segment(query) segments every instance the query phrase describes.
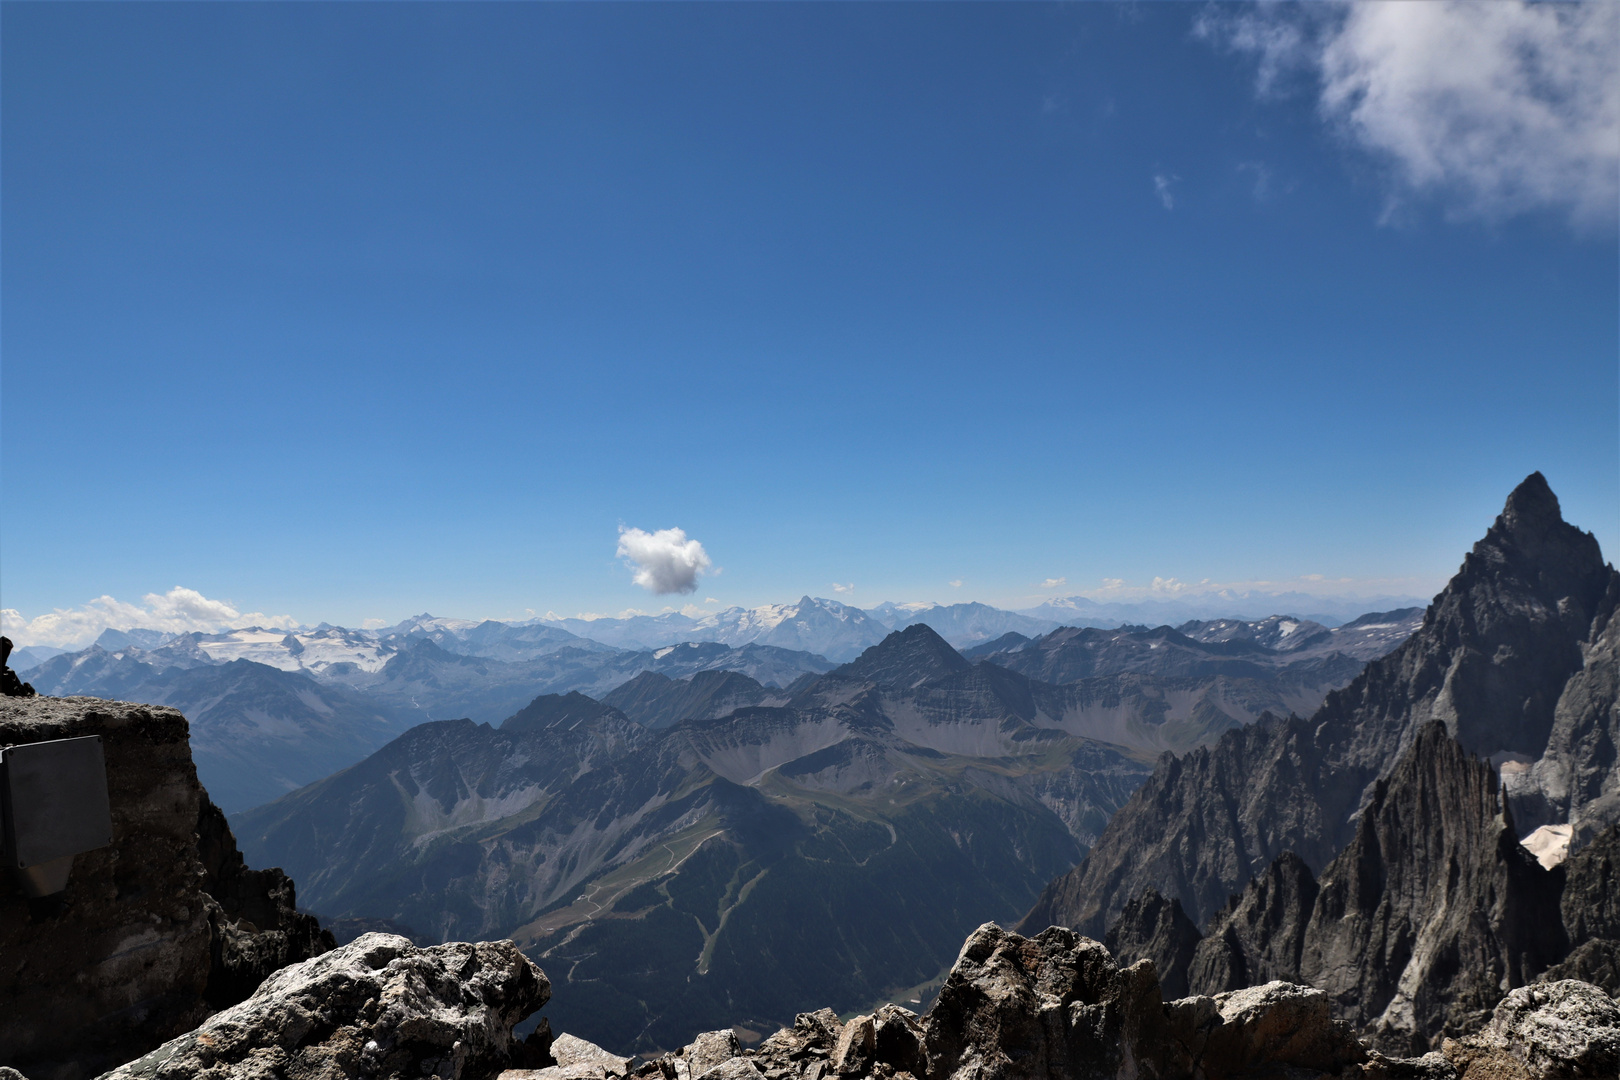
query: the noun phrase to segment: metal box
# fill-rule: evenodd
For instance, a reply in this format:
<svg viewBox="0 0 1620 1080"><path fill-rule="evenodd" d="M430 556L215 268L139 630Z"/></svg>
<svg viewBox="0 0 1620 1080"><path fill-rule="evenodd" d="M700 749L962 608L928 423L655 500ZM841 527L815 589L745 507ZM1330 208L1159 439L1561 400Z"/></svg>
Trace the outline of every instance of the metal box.
<svg viewBox="0 0 1620 1080"><path fill-rule="evenodd" d="M0 809L3 813L3 856L8 867L22 872L112 843L112 827L102 739L99 735L0 747Z"/></svg>

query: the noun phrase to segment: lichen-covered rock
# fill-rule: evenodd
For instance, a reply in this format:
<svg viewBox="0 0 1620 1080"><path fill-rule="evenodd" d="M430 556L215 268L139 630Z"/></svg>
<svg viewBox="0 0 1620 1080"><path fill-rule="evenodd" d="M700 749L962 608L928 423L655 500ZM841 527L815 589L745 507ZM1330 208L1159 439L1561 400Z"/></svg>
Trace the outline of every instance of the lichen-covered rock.
<svg viewBox="0 0 1620 1080"><path fill-rule="evenodd" d="M1217 995L1214 1000L1222 1025L1211 1032L1200 1053L1206 1075L1233 1075L1272 1066L1285 1065L1294 1069L1336 1073L1347 1064L1365 1062L1367 1055L1348 1024L1332 1019L1328 995L1313 988L1274 980L1263 985Z"/></svg>
<svg viewBox="0 0 1620 1080"><path fill-rule="evenodd" d="M1565 959L1549 968L1538 977L1537 982L1551 982L1573 979L1592 984L1612 994L1620 994L1620 940L1606 939L1593 939L1584 943L1572 951Z"/></svg>
<svg viewBox="0 0 1620 1080"><path fill-rule="evenodd" d="M311 917L297 914L292 883L279 872L246 869L229 829L197 781L184 716L172 709L87 698L5 697L0 699L0 743L20 744L91 735L102 737L112 821L112 845L75 856L66 891L55 897L33 902L0 887L0 1059L36 1080L81 1080L130 1060L200 1023L212 1010L240 1001L271 970L330 948L331 940Z"/></svg>
<svg viewBox="0 0 1620 1080"><path fill-rule="evenodd" d="M742 1054L742 1047L734 1032L728 1028L715 1031L700 1033L686 1049L685 1058L692 1078L700 1077L717 1066Z"/></svg>
<svg viewBox="0 0 1620 1080"><path fill-rule="evenodd" d="M1444 1052L1464 1080L1611 1080L1620 1074L1620 1006L1599 988L1572 979L1520 988L1507 995L1496 1008L1488 1026L1477 1034L1445 1043Z"/></svg>
<svg viewBox="0 0 1620 1080"><path fill-rule="evenodd" d="M831 1009L824 1008L814 1012L798 1014L793 1027L782 1029L767 1038L754 1054L754 1059L767 1074L773 1077L801 1077L807 1080L819 1080L832 1074L830 1061L842 1035L843 1025Z"/></svg>
<svg viewBox="0 0 1620 1080"><path fill-rule="evenodd" d="M369 933L349 945L274 973L247 1000L209 1018L202 1026L107 1074L104 1080L329 1080L355 1076L451 1080L487 1080L509 1063L514 1043L511 1028L549 999L549 981L510 941L447 944L423 949L398 936Z"/></svg>

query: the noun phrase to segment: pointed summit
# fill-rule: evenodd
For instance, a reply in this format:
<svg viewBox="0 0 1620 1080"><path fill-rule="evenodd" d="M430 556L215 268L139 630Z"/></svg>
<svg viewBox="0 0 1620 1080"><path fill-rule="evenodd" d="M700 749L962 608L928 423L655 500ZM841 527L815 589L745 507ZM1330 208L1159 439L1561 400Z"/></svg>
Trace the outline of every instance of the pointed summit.
<svg viewBox="0 0 1620 1080"><path fill-rule="evenodd" d="M886 687L908 690L968 669L973 666L930 627L922 623L917 623L902 630L891 633L880 643L869 648L855 660L835 670L834 674L846 679L871 682Z"/></svg>
<svg viewBox="0 0 1620 1080"><path fill-rule="evenodd" d="M1502 518L1503 522L1510 530L1528 522L1562 522L1560 503L1540 471L1534 471L1508 495Z"/></svg>
<svg viewBox="0 0 1620 1080"><path fill-rule="evenodd" d="M1473 555L1485 558L1487 564L1508 564L1522 574L1532 563L1541 573L1571 579L1561 587L1581 591L1576 581L1599 577L1604 565L1600 548L1594 536L1564 521L1558 499L1539 470L1531 474L1514 489L1507 499L1503 510L1485 536L1473 549Z"/></svg>

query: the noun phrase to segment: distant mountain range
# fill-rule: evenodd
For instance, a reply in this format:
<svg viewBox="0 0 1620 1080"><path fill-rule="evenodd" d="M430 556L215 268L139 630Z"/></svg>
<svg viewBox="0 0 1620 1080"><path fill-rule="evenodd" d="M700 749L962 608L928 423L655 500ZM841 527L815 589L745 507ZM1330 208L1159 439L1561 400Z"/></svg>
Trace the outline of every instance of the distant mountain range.
<svg viewBox="0 0 1620 1080"><path fill-rule="evenodd" d="M812 653L839 663L849 661L892 631L924 622L956 648L968 649L1011 633L1033 638L1061 626L1115 628L1128 625L1179 625L1189 621L1265 619L1299 622L1316 629L1334 627L1379 605L1371 602L1351 610L1299 594L1274 599L1237 598L1231 601L1100 603L1081 597L1055 598L1036 608L1014 612L979 603L937 604L889 602L864 610L829 599L803 597L796 603L732 608L695 618L677 612L621 618L541 618L515 622L464 620L421 614L384 629L351 629L326 625L290 631L249 628L216 634L178 634L152 629L105 630L94 644L111 653L135 648L151 653L183 638L192 640L212 660L249 659L285 670L308 670L316 674L337 663L374 671L407 641L425 637L449 652L509 661L531 660L565 647L589 649L595 644L638 653L687 642L715 642L736 648L753 644ZM34 644L14 650L12 667L22 674L68 650Z"/></svg>
<svg viewBox="0 0 1620 1080"><path fill-rule="evenodd" d="M1171 718L1197 734L1245 722L1263 712L1315 708L1323 694L1353 677L1363 660L1408 633L1414 610L1367 617L1384 629L1328 628L1282 615L1254 624L1231 620L1182 627L1199 638L1160 654L1140 629L1073 631L1031 639L1052 629L1043 623L979 604L886 606L871 614L835 602L805 598L796 604L754 610L706 627L734 640L669 642L656 634L677 632L678 623L666 616L580 622L612 641L664 641L659 647L630 649L577 635L555 623L454 620L423 614L381 631L325 626L294 631L248 628L213 634L106 630L91 648L52 656L24 672L40 692L55 695L86 694L165 704L188 701L199 772L218 804L231 813L267 801L352 763L414 724L448 718L498 724L541 694L579 692L620 703L629 715L657 727L686 717L704 695L751 705L784 705L799 682L835 666L824 655L775 643L806 640L841 654L859 655L852 642L881 641L892 629L940 623L958 644L978 643L972 653L1049 683L1076 683L1095 672L1107 678L1066 692L1083 696L1092 712L1125 724L1143 716ZM733 672L757 685L757 690L682 685L672 696L655 683L710 672ZM1155 720L1152 730L1166 748L1187 749L1183 728ZM1161 660L1172 654L1204 658L1174 671ZM1110 655L1075 667L1074 658L1090 648ZM1069 658L1047 670L1036 659L1049 654ZM1181 679L1142 683L1136 672ZM250 693L242 663L258 669Z"/></svg>
<svg viewBox="0 0 1620 1080"><path fill-rule="evenodd" d="M922 997L950 962L965 932L987 919L1010 919L1033 900L1041 878L1080 856L1164 750L1187 751L1269 712L1311 710L1421 619L1416 609L1370 617L1342 633L1294 618L1186 626L1205 641L1169 628L1060 629L1032 638L1006 630L965 657L925 621L938 612L884 613L904 625L838 668L769 685L739 669L737 658L772 646L695 643L650 652L613 654L613 672L646 666L605 693L545 693L494 725L452 719L416 726L359 764L234 819L251 859L283 866L299 880L301 902L329 918L387 920L432 938L513 936L570 986L551 1022L588 1038L640 1033L638 1048L675 1045L701 1030L739 1023L768 1028L816 1001L851 1010L886 997ZM497 663L445 652L430 640L415 640L381 668L396 696L449 688L452 673ZM1003 627L963 604L957 626L981 635ZM682 675L671 658L712 654L729 663ZM532 664L603 658L568 646Z"/></svg>

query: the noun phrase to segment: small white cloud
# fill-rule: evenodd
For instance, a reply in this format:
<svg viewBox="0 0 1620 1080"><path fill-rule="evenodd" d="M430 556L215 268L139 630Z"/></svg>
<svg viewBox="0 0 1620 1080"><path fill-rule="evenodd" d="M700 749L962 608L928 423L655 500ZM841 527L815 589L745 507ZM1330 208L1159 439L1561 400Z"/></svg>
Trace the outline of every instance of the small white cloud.
<svg viewBox="0 0 1620 1080"><path fill-rule="evenodd" d="M852 583L844 584L833 583L832 587L835 593L845 593L852 592L856 586Z"/></svg>
<svg viewBox="0 0 1620 1080"><path fill-rule="evenodd" d="M1155 192L1166 210L1173 210L1176 201L1171 187L1180 180L1179 176L1172 174L1161 172L1153 175L1153 183Z"/></svg>
<svg viewBox="0 0 1620 1080"><path fill-rule="evenodd" d="M362 624L362 628L367 629L377 629L385 627L389 624L383 618L368 618L363 620Z"/></svg>
<svg viewBox="0 0 1620 1080"><path fill-rule="evenodd" d="M707 597L704 601L705 604L717 604L721 602L716 599L712 597Z"/></svg>
<svg viewBox="0 0 1620 1080"><path fill-rule="evenodd" d="M635 528L621 528L616 554L632 568L634 582L657 595L695 592L699 578L713 565L701 543L688 537L681 528L661 529L651 533Z"/></svg>
<svg viewBox="0 0 1620 1080"><path fill-rule="evenodd" d="M1066 577L1045 578L1040 585L1040 588L1047 589L1052 589L1061 588L1067 585Z"/></svg>
<svg viewBox="0 0 1620 1080"><path fill-rule="evenodd" d="M947 583L953 588L961 588L965 582L961 579L956 579Z"/></svg>
<svg viewBox="0 0 1620 1080"><path fill-rule="evenodd" d="M151 593L143 597L144 607L103 595L74 609L60 609L28 619L15 609L6 609L0 622L19 644L40 644L66 648L87 646L105 629L149 628L172 633L215 633L248 626L290 630L299 628L298 620L286 615L268 615L261 612L241 612L228 602L209 599L196 590L177 586L164 593Z"/></svg>

